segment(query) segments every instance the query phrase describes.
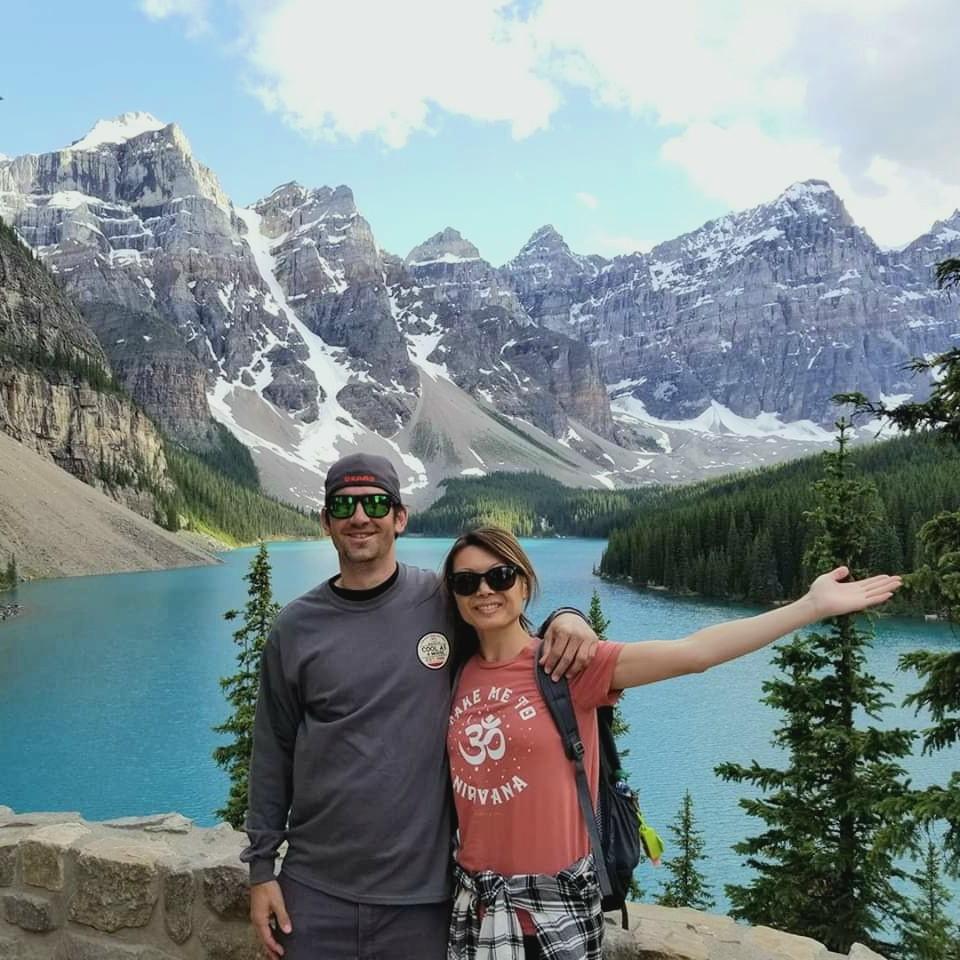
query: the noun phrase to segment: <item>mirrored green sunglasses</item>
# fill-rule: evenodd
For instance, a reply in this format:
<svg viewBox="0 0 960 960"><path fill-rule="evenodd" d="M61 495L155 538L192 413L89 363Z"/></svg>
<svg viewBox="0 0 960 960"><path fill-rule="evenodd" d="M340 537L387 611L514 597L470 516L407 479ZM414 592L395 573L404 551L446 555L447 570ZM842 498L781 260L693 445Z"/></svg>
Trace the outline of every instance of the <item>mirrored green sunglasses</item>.
<svg viewBox="0 0 960 960"><path fill-rule="evenodd" d="M347 494L332 494L327 499L325 505L328 514L333 518L342 520L352 517L359 502L362 506L365 514L369 519L379 519L387 516L395 502L391 496L385 493L355 495Z"/></svg>

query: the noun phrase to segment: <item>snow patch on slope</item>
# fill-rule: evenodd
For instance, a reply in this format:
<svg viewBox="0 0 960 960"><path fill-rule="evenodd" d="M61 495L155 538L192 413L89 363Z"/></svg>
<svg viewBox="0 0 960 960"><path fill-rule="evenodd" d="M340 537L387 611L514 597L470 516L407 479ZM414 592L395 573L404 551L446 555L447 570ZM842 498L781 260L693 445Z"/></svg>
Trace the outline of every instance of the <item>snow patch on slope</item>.
<svg viewBox="0 0 960 960"><path fill-rule="evenodd" d="M798 441L832 442L835 436L810 420L783 423L776 413L763 412L754 418L741 417L723 405L715 401L697 417L687 421L672 421L660 419L648 413L643 402L634 396L619 396L611 401L613 415L666 428L703 434L735 436L754 438L775 438Z"/></svg>
<svg viewBox="0 0 960 960"><path fill-rule="evenodd" d="M275 260L271 252L271 242L260 230L261 216L255 210L237 208L237 214L247 228L246 239L263 280L278 308L284 310L291 325L300 335L308 350L307 363L327 395L324 401L318 400L319 416L312 424L295 423L300 438L294 450L286 450L237 424L228 400L235 390L253 390L259 393L265 385L263 377L258 377L255 385L248 388L237 382L218 380L209 396L211 409L215 416L249 446L267 449L289 461L315 470L322 464L329 464L339 457L337 443L340 439L351 441L367 432L336 399L336 395L349 381L350 373L335 357L331 348L301 321L290 305L274 272Z"/></svg>

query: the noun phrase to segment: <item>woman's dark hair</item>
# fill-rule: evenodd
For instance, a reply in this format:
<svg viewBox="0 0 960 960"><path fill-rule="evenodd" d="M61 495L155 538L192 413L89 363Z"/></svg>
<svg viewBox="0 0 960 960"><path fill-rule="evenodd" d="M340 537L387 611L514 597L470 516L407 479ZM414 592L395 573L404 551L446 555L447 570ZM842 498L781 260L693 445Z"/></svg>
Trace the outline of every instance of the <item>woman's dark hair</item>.
<svg viewBox="0 0 960 960"><path fill-rule="evenodd" d="M460 536L451 547L445 559L442 570L443 583L453 601L454 596L450 586L450 579L453 573L456 556L464 548L472 546L487 550L505 563L515 566L520 577L528 588L524 607L534 598L539 588L537 575L528 556L514 535L503 527L485 526L468 531ZM455 607L456 629L454 643L454 668L466 661L478 648L478 639L474 628L465 622ZM525 614L521 614L520 621L524 629L530 632L532 625Z"/></svg>

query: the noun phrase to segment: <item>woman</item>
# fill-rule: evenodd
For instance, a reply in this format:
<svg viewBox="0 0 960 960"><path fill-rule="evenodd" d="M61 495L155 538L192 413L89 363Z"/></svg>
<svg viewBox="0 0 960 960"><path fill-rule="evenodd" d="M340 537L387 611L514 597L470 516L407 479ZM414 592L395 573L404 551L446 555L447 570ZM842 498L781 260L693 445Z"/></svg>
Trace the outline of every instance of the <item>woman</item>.
<svg viewBox="0 0 960 960"><path fill-rule="evenodd" d="M573 770L536 684L535 661L538 639L530 635L525 609L537 589L537 578L528 557L511 533L489 526L464 534L453 544L444 564L444 580L455 598L468 654L459 674L451 708L448 748L459 828L449 960L549 957L553 960L600 960L603 924L599 888L589 852L591 846L580 811ZM759 615L706 627L681 640L600 644L588 667L569 684L584 747L590 787L596 803L599 763L596 707L615 702L622 689L697 672L754 651L786 634L825 618L858 611L887 600L901 585L900 577L881 575L859 582L841 583L849 571L843 566L818 578L802 599Z"/></svg>

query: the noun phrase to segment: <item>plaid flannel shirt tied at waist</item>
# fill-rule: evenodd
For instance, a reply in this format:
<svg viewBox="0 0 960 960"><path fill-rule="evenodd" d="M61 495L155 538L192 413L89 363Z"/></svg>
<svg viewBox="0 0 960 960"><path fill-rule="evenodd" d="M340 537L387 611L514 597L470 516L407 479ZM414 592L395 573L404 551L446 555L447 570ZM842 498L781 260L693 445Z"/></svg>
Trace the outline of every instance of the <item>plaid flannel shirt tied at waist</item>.
<svg viewBox="0 0 960 960"><path fill-rule="evenodd" d="M536 928L540 947L545 960L601 960L603 927L600 888L590 855L556 875L527 874L505 877L488 870L473 874L454 863L455 896L451 920L448 960L523 960L523 936L516 910L528 912ZM478 906L483 908L483 917L480 921Z"/></svg>

